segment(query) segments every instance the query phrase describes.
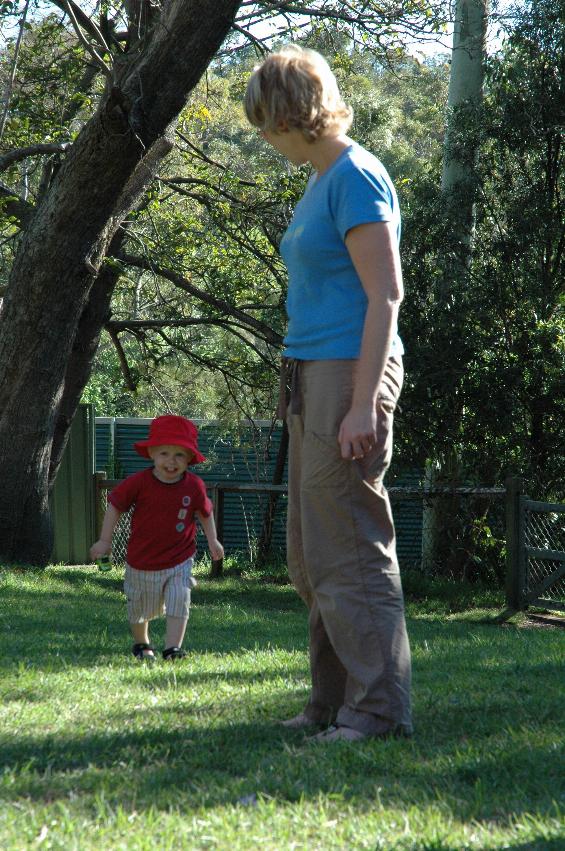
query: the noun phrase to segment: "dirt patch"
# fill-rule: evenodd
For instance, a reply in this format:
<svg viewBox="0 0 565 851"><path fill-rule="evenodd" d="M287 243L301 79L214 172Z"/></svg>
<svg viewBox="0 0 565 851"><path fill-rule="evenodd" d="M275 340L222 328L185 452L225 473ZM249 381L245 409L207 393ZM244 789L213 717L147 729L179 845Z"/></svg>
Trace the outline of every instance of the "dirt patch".
<svg viewBox="0 0 565 851"><path fill-rule="evenodd" d="M552 627L565 628L565 617L551 614L528 614L525 619L525 625L532 627Z"/></svg>

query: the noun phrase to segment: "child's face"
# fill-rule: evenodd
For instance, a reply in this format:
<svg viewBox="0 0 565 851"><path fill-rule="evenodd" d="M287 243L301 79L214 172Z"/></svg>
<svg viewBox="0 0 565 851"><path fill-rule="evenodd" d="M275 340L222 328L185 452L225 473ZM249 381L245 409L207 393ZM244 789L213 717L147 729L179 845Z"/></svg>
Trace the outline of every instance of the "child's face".
<svg viewBox="0 0 565 851"><path fill-rule="evenodd" d="M161 446L148 447L147 451L154 463L154 474L161 481L165 483L171 483L180 480L190 463L193 457L193 453L189 450L181 446L175 445L159 445Z"/></svg>

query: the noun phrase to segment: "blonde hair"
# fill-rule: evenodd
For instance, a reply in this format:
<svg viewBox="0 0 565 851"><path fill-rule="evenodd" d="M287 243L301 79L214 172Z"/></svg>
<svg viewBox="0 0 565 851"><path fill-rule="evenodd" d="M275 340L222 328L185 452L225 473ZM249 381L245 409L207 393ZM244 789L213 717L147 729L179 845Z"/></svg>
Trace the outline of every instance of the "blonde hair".
<svg viewBox="0 0 565 851"><path fill-rule="evenodd" d="M351 125L354 113L343 101L334 75L325 59L318 52L293 45L288 45L277 52L269 55L253 72L249 80L244 101L245 112L250 123L264 130L278 132L283 127L300 130L309 143L331 132L345 132Z"/></svg>

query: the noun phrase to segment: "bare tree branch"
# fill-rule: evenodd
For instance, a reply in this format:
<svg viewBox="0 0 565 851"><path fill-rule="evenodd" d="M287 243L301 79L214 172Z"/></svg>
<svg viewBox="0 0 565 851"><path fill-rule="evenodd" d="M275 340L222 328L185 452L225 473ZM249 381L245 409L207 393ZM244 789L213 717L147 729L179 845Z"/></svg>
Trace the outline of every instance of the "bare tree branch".
<svg viewBox="0 0 565 851"><path fill-rule="evenodd" d="M184 177L165 178L160 176L159 180L165 185L174 187L175 191L197 200L201 200L202 196L179 189L179 186L183 184L197 186L202 186L209 189L225 198L234 204L240 204L240 199L218 186L214 186L211 182L200 178ZM253 185L248 183L246 185Z"/></svg>
<svg viewBox="0 0 565 851"><path fill-rule="evenodd" d="M209 358L196 353L193 348L189 348L169 338L165 331L161 330L158 335L172 348L174 348L186 355L188 359L204 367L212 372L219 372L225 379L230 378L241 387L247 387L251 389L257 389L257 385L246 380L240 374L232 372L227 366ZM269 363L263 355L263 360L267 363L269 367L276 371L277 367L274 363Z"/></svg>
<svg viewBox="0 0 565 851"><path fill-rule="evenodd" d="M255 331L267 342L278 347L282 344L282 336L276 332L272 328L222 299L213 296L196 287L179 274L156 264L145 258L121 252L114 258L125 264L149 271L166 279L204 303L226 315L239 319L246 327Z"/></svg>
<svg viewBox="0 0 565 851"><path fill-rule="evenodd" d="M9 166L26 158L31 156L48 154L63 153L70 148L72 142L64 142L60 143L46 143L33 145L22 148L15 149L5 154L0 156L0 172L6 170Z"/></svg>
<svg viewBox="0 0 565 851"><path fill-rule="evenodd" d="M252 349L260 359L272 367L272 359L269 358L246 337L243 332L249 334L249 327L224 319L220 319L212 317L195 318L175 320L171 319L156 320L152 319L144 320L111 320L106 323L105 327L111 335L121 331L129 331L135 334L141 330L159 330L162 337L164 328L181 328L197 326L216 326L239 338L247 347ZM182 348L177 342L172 342L171 346L175 348ZM258 337L262 342L266 342L263 336Z"/></svg>
<svg viewBox="0 0 565 851"><path fill-rule="evenodd" d="M270 3L244 2L240 4L240 12L237 23L241 33L249 32L263 22L281 18L286 20L289 34L298 27L311 26L312 21L330 21L345 25L351 37L367 36L370 40L365 46L386 59L391 46L406 46L407 41L414 38L437 41L441 26L450 16L447 4L434 1L417 6L408 0L367 0L363 2L347 2L343 0L320 0L308 3L297 2L276 2ZM285 29L281 27L270 37L271 41L281 36Z"/></svg>
<svg viewBox="0 0 565 851"><path fill-rule="evenodd" d="M70 16L71 12L79 26L86 32L106 51L108 51L108 46L100 30L93 20L72 0L51 0L51 3L59 8Z"/></svg>
<svg viewBox="0 0 565 851"><path fill-rule="evenodd" d="M181 131L177 130L176 135L183 140L188 147L195 153L198 158L210 165L222 171L227 171L228 167L223 164L213 160L209 157L200 149L191 142ZM242 179L238 181L243 185L247 185L252 187L256 186L256 183L252 181L246 181Z"/></svg>
<svg viewBox="0 0 565 851"><path fill-rule="evenodd" d="M4 132L7 119L16 72L21 44L25 27L26 19L30 4L30 0L26 0L26 2L21 19L19 31L15 46L11 69L4 96L4 107L0 124L0 140L2 139Z"/></svg>
<svg viewBox="0 0 565 851"><path fill-rule="evenodd" d="M13 216L18 219L22 228L28 222L34 210L34 206L23 198L16 192L6 185L0 182L0 200L2 207L2 211L9 216Z"/></svg>
<svg viewBox="0 0 565 851"><path fill-rule="evenodd" d="M100 68L104 74L109 80L113 81L114 77L113 70L104 60L93 43L86 38L84 34L83 29L87 31L97 44L104 52L111 56L111 53L102 34L96 24L71 0L52 0L52 2L68 14L70 20L78 39Z"/></svg>
<svg viewBox="0 0 565 851"><path fill-rule="evenodd" d="M217 221L218 226L243 249L252 255L269 270L277 282L282 283L281 276L276 263L276 257L278 257L278 239L273 237L268 228L267 208L262 208L263 216L259 215L259 208L255 207L255 220L260 219L259 226L275 253L272 257L256 248L252 240L246 239L247 233L243 230L243 235L237 232L242 230L238 224L230 228L226 222ZM160 178L162 183L173 186L175 192L199 203L213 215L215 210L214 199L201 193L191 192L180 187L181 183L196 185L201 185L226 198L233 204L243 208L242 202L236 197L215 186L208 181L195 178ZM271 223L279 237L284 229L276 219L271 219Z"/></svg>
<svg viewBox="0 0 565 851"><path fill-rule="evenodd" d="M137 389L137 386L134 380L123 348L119 340L118 335L114 330L108 328L108 332L116 349L117 354L127 388L134 393Z"/></svg>
<svg viewBox="0 0 565 851"><path fill-rule="evenodd" d="M234 30L244 35L258 50L262 56L266 55L268 53L268 49L264 43L266 39L260 39L255 36L250 30L247 30L237 24L234 24L233 27Z"/></svg>

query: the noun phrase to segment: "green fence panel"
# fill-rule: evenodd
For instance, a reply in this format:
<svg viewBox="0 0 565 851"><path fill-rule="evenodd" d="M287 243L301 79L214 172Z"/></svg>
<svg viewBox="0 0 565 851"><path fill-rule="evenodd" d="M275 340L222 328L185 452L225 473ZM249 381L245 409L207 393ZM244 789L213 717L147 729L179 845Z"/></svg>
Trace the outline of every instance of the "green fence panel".
<svg viewBox="0 0 565 851"><path fill-rule="evenodd" d="M105 471L110 479L114 477L113 461L114 455L113 437L114 431L114 418L110 417L96 417L95 428L95 467L96 471Z"/></svg>
<svg viewBox="0 0 565 851"><path fill-rule="evenodd" d="M79 405L72 423L68 441L52 492L50 503L51 513L54 530L54 543L52 561L56 563L85 564L90 561L88 552L95 535L93 482L95 429L93 408L89 405Z"/></svg>
<svg viewBox="0 0 565 851"><path fill-rule="evenodd" d="M223 481L245 482L256 481L271 482L282 431L280 427L273 430L270 423L242 424L231 432L220 423L196 421L199 431L199 448L207 459L205 463L195 466L193 471L208 484ZM137 454L133 446L135 442L146 438L151 420L144 418L101 418L96 418L96 461L98 470L106 471L111 478L122 478L147 467L149 462ZM267 496L226 494L224 522L224 541L227 552L247 550L260 534L264 512L267 506ZM285 545L286 498L281 498L273 532L272 545L274 549L282 549ZM200 532L198 538L199 551L204 552L206 547L205 536Z"/></svg>
<svg viewBox="0 0 565 851"><path fill-rule="evenodd" d="M271 482L282 432L280 424L273 429L271 422L244 423L230 431L220 423L196 421L199 429L199 447L207 459L206 463L198 465L193 469L208 485L217 482ZM134 451L133 442L147 438L150 419L140 418L101 418L96 418L96 449L97 469L108 472L110 478L121 478L146 467L148 462ZM227 552L248 551L260 536L268 499L267 495L225 493L224 544ZM397 531L399 560L407 564L419 562L421 557L422 503L418 500L394 500L393 509ZM286 496L280 496L278 504L272 539L272 549L283 551L285 547ZM398 486L415 486L421 483L422 475L416 471L394 470L394 464L386 483ZM198 538L199 550L205 552L205 540L201 533ZM286 483L286 468L283 481Z"/></svg>

